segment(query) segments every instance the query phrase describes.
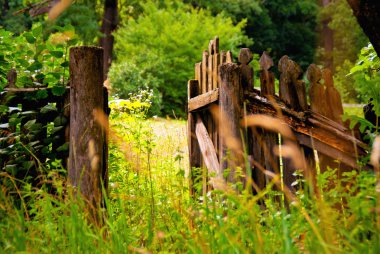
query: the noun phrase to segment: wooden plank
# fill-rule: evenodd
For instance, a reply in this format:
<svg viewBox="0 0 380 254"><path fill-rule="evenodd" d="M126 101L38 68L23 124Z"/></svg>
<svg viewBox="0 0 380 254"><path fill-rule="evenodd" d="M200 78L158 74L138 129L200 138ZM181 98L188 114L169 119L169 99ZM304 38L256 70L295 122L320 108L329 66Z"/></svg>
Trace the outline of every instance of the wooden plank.
<svg viewBox="0 0 380 254"><path fill-rule="evenodd" d="M188 127L187 138L188 142L189 160L189 185L190 195L193 196L197 193L194 187L195 181L197 177L193 168L197 168L201 167L201 154L198 142L196 137L195 130L196 118L193 113L189 112L188 115L188 124L187 129ZM199 92L199 80L189 80L188 85L188 99L195 97Z"/></svg>
<svg viewBox="0 0 380 254"><path fill-rule="evenodd" d="M19 93L26 92L32 92L42 90L50 90L53 88L43 87L39 87L23 88L17 88L7 87L9 88L4 88L4 91L9 92L14 92L16 93L21 92ZM69 85L67 88L66 86L66 89L70 89Z"/></svg>
<svg viewBox="0 0 380 254"><path fill-rule="evenodd" d="M218 87L218 77L220 61L220 55L221 54L218 53L214 54L213 65L213 87L212 85L213 89L219 88Z"/></svg>
<svg viewBox="0 0 380 254"><path fill-rule="evenodd" d="M255 191L256 195L259 191L264 189L266 185L266 177L264 173L259 169L259 165L260 166L264 167L265 163L264 151L263 150L261 144L263 143L262 141L262 137L260 134L260 130L256 129L256 128L252 130L250 127L249 131L252 131L252 145L251 143L252 151L252 159L254 160L253 165L252 176L253 180L259 189Z"/></svg>
<svg viewBox="0 0 380 254"><path fill-rule="evenodd" d="M308 109L306 94L306 89L305 84L302 80L302 70L298 64L293 61L287 56L283 56L280 60L278 66L280 73L281 71L280 82L280 93L279 93L281 100L285 102L286 105L293 109L297 111L303 111Z"/></svg>
<svg viewBox="0 0 380 254"><path fill-rule="evenodd" d="M232 52L231 51L227 51L226 56L226 63L233 63L233 59Z"/></svg>
<svg viewBox="0 0 380 254"><path fill-rule="evenodd" d="M342 101L340 95L338 91L334 86L334 83L332 73L329 69L326 68L322 70L322 75L325 82L326 90L326 100L328 105L330 116L329 118L338 123L342 124L342 120L343 110Z"/></svg>
<svg viewBox="0 0 380 254"><path fill-rule="evenodd" d="M219 158L221 162L221 172L228 168L230 169L230 173L229 180L233 182L237 180L235 176L235 171L237 167L244 168L244 162L240 126L240 117L242 101L240 81L240 69L237 64L229 63L225 63L220 66L220 82L221 80L219 96L220 115L219 122L219 134L221 138L221 141L219 145Z"/></svg>
<svg viewBox="0 0 380 254"><path fill-rule="evenodd" d="M253 68L249 65L253 58L252 54L249 48L242 48L240 51L239 55L238 60L240 64L241 72L241 85L243 90L252 91L253 91L253 85L254 87L253 80L254 72Z"/></svg>
<svg viewBox="0 0 380 254"><path fill-rule="evenodd" d="M352 161L356 161L355 155L365 155L369 149L364 143L348 133L336 129L332 126L321 127L324 123L314 124L319 121L314 118L314 113L307 114L301 117L294 113L289 113L292 111L283 111L282 120L288 124L296 134L302 134L313 138L314 143L317 141L334 149L349 155L352 159L348 160L346 159L341 163L347 163L352 167ZM248 105L247 111L256 114L263 114L278 117L278 108L282 109L281 102L278 101L278 97L275 97L278 105L274 105L266 99L250 93L246 98ZM310 148L318 150L323 151L321 146L314 147L309 143L303 144ZM356 169L360 166L356 165Z"/></svg>
<svg viewBox="0 0 380 254"><path fill-rule="evenodd" d="M327 104L324 98L325 98L325 89L323 85L322 83L321 85L322 74L321 70L317 65L313 64L311 64L308 68L307 73L307 77L310 83L309 91L310 105L311 110L322 115L327 115L328 111Z"/></svg>
<svg viewBox="0 0 380 254"><path fill-rule="evenodd" d="M219 167L220 168L218 159L216 153L216 151L211 140L206 128L201 119L199 116L197 116L195 130L196 135L202 156L204 160L207 167L208 171L216 176L220 175Z"/></svg>
<svg viewBox="0 0 380 254"><path fill-rule="evenodd" d="M207 92L208 74L208 52L206 51L203 52L202 63L202 78L201 89L201 93L205 93Z"/></svg>
<svg viewBox="0 0 380 254"><path fill-rule="evenodd" d="M218 88L192 98L188 101L188 111L191 112L198 110L210 105L210 104L218 101L219 97L219 90Z"/></svg>
<svg viewBox="0 0 380 254"><path fill-rule="evenodd" d="M195 80L198 80L199 84L198 85L199 87L202 82L202 62L198 62L200 63L196 63L195 66Z"/></svg>
<svg viewBox="0 0 380 254"><path fill-rule="evenodd" d="M261 96L274 96L275 94L275 77L273 72L269 71L270 68L274 66L273 60L272 60L266 52L264 52L260 58L260 86L261 90L260 92Z"/></svg>
<svg viewBox="0 0 380 254"><path fill-rule="evenodd" d="M226 52L222 50L220 54L220 64L226 63L226 56L227 58Z"/></svg>
<svg viewBox="0 0 380 254"><path fill-rule="evenodd" d="M314 139L311 137L302 133L298 133L296 132L295 134L300 143L301 144L306 146L310 148L314 148L316 150L320 153L329 157L334 158L334 160L337 160L353 168L359 169L363 168L357 164L357 159L355 155L346 153L329 145L325 143L320 140Z"/></svg>

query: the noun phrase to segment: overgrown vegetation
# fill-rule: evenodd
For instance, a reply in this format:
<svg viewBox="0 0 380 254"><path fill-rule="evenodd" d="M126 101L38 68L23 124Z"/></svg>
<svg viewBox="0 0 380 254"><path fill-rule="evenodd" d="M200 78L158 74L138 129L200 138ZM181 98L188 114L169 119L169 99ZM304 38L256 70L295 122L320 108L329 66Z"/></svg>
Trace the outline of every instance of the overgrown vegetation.
<svg viewBox="0 0 380 254"><path fill-rule="evenodd" d="M154 93L153 112L174 117L184 116L185 109L184 101L186 97L186 88L187 80L194 74L194 67L191 63L200 61L202 56L199 52L203 49L208 49L208 40L216 35L222 37L221 47L232 50L236 54L238 45L249 45L252 41L241 33L246 21L233 25L231 19L221 14L214 17L207 11L194 9L180 1L164 1L163 5L151 1L141 4L144 14L135 19L125 21L115 34L116 43L115 49L118 53L116 61L112 66L109 75L112 86L116 94L122 98L128 98L128 94L139 89L152 89Z"/></svg>
<svg viewBox="0 0 380 254"><path fill-rule="evenodd" d="M296 172L297 180L293 184L297 191L292 195L281 187L273 188L280 175L268 175L271 183L256 195L252 195L251 185L239 185L241 192L212 190L194 197L189 196L186 124L183 120L169 120L158 117L147 118L152 115L184 116L186 95L186 81L193 76L194 62L200 61L200 50L208 48L207 41L217 35L221 36L221 48L230 49L236 54L237 47L243 44L257 50L269 49L275 58L287 53L305 67L315 54L315 28L318 8L315 1L249 1L245 0L201 1L120 1L122 22L116 34L116 60L109 75L114 91L110 107L109 187L104 206L99 211L101 226L93 223L87 213L87 204L67 185L66 172L57 153L67 153L67 143L60 147L53 147L54 140L67 121L57 109L56 105L47 105L35 111L22 112L19 106L11 108L0 104L0 118L8 121L1 125L0 174L0 253L147 253L151 252L178 253L380 253L379 178L376 171L353 171L344 173L338 180L338 168L317 174L317 185L311 185L303 176L303 172ZM25 13L16 17L10 14L26 5L20 0L10 1L0 0L4 15L0 18L0 81L1 90L8 83L7 75L12 68L17 70L18 76L15 88L48 87L54 95L62 96L68 81L68 46L97 43L99 36L99 21L104 1L77 0L59 18L54 25L41 17L32 19ZM347 5L337 0L322 15L332 16L331 28L337 31L336 65L338 85L345 94L346 101L363 102L370 100L375 113L380 114L379 59L371 45L363 48L355 65L356 54L363 42L353 35L361 35L356 26L352 28L353 36L347 34L341 25L351 26L353 21ZM371 146L378 132L378 120L375 124L356 115L350 117L352 127L358 122ZM46 98L48 92L41 88L24 100L35 103ZM204 183L197 178L194 188L201 193ZM36 141L43 131L47 134L42 143ZM351 45L348 61L342 60ZM38 122L43 117L45 124Z"/></svg>
<svg viewBox="0 0 380 254"><path fill-rule="evenodd" d="M70 191L64 186L65 180L51 173L51 180L57 192L54 196L48 193L44 187L32 190L25 187L19 190L20 202L24 202L20 209L15 206L3 185L0 194L0 247L5 253L24 252L50 253L54 252L69 253L92 252L90 253L161 252L214 253L273 253L277 252L286 253L308 252L329 253L365 252L376 253L380 249L377 206L376 179L373 173L352 171L343 175L342 179L336 179L336 170L332 169L318 176L318 195L311 194L308 183L301 178L295 184L299 187L295 196L289 199L280 192L273 191L270 185L256 196L252 196L248 188L239 195L233 192L211 191L195 200L189 198L186 174L186 152L185 125L183 121L169 122L163 119L145 120L145 114L150 102L137 100L112 102L113 112L110 117L113 134L110 150L110 192L107 200L106 219L104 226L100 228L95 227L88 221L82 201L71 196ZM133 107L134 113L128 113Z"/></svg>

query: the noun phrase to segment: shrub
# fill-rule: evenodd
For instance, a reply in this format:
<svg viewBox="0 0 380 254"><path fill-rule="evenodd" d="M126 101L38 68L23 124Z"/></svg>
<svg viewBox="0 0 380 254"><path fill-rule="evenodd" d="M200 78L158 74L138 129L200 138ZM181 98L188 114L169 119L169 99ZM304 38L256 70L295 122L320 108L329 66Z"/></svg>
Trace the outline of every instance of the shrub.
<svg viewBox="0 0 380 254"><path fill-rule="evenodd" d="M161 109L162 114L184 116L185 108L187 80L194 76L194 63L201 60L201 50L208 48L208 41L217 35L221 38L221 48L231 49L237 54L236 47L243 44L248 45L252 43L242 32L246 21L243 21L234 26L231 19L221 15L214 17L208 11L195 9L178 1L166 1L161 4L151 1L142 4L143 14L136 19L131 19L122 24L121 28L115 33L116 42L115 47L117 58L116 62L112 65L109 76L112 85L116 93L122 97L127 96L130 91L135 91L139 88L145 89L150 88L154 90L156 98L162 97L162 102L156 99L152 108Z"/></svg>

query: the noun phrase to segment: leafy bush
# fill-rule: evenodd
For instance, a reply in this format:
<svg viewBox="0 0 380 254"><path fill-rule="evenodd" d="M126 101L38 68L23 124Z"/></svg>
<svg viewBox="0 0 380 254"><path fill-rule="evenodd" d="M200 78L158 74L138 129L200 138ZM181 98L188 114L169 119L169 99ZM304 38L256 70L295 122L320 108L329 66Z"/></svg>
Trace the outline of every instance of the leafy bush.
<svg viewBox="0 0 380 254"><path fill-rule="evenodd" d="M251 41L241 32L245 24L245 20L234 26L231 19L221 15L214 17L208 11L195 9L178 1L165 1L161 4L151 1L141 4L144 12L136 19L131 18L121 26L115 34L117 58L111 68L109 77L116 94L123 97L131 91L136 91L140 88L144 89L153 88L156 98L162 97L161 105L159 99L155 100L153 107L162 110L162 114L184 116L187 89L186 88L187 80L194 76L194 63L201 60L201 50L207 49L209 40L218 35L221 39L221 48L233 50L237 54L236 47L243 44L249 45Z"/></svg>
<svg viewBox="0 0 380 254"><path fill-rule="evenodd" d="M380 115L380 60L371 44L367 44L369 45L362 49L357 62L355 66L351 70L350 75L354 76L356 83L355 88L361 97L362 101L367 102L371 100L371 104L375 107L373 108L377 115Z"/></svg>

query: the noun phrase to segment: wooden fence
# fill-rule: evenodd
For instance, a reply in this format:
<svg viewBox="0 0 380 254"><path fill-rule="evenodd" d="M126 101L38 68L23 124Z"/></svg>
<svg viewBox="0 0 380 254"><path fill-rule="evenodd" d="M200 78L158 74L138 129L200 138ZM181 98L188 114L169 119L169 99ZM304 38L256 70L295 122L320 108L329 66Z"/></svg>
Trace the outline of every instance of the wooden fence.
<svg viewBox="0 0 380 254"><path fill-rule="evenodd" d="M271 179L268 172L279 173L282 168L283 183L291 189L295 179L294 170L303 170L306 176L315 176L317 161L322 173L329 167L338 169L339 176L344 171L364 168L358 164L359 157L367 153L367 147L342 120L343 109L340 96L334 85L331 70L321 69L316 65L310 64L306 75L310 85L307 93L302 70L299 65L287 56L282 57L278 64L279 76L279 94L275 94L275 76L273 72L274 63L265 51L260 59L260 90L253 89L254 71L249 64L252 60L250 49L242 48L238 57L238 63L234 63L231 52L219 51L219 40L216 38L210 42L208 51L203 52L202 61L195 64L195 79L188 82L188 134L190 165L190 189L194 193L194 182L203 181L202 190L204 194L209 188L208 181L216 188L219 180L237 181L251 176L257 191L265 187ZM201 173L196 173L195 168L201 168ZM226 169L230 170L226 178ZM242 169L242 175L236 169Z"/></svg>
<svg viewBox="0 0 380 254"><path fill-rule="evenodd" d="M108 114L108 92L103 86L103 49L94 47L75 47L70 49L70 82L62 96L54 96L52 89L44 87L40 88L17 88L13 85L16 78L16 71L10 72L9 79L9 85L1 94L1 104L8 107L1 116L1 135L0 150L10 152L0 154L1 171L10 173L22 180L26 176L34 178L38 184L39 168L39 162L44 162L48 159L53 160L58 159L62 160L62 164L68 168L68 176L70 184L75 188L80 188L82 195L96 207L100 204L102 180L107 188L107 144L105 130L94 119L94 111L98 109ZM25 147L29 152L18 158L11 153L17 143ZM28 169L20 173L10 171L10 165L21 167L24 162L28 160L32 161ZM22 133L21 140L15 137L15 133ZM42 92L45 96L39 96Z"/></svg>

